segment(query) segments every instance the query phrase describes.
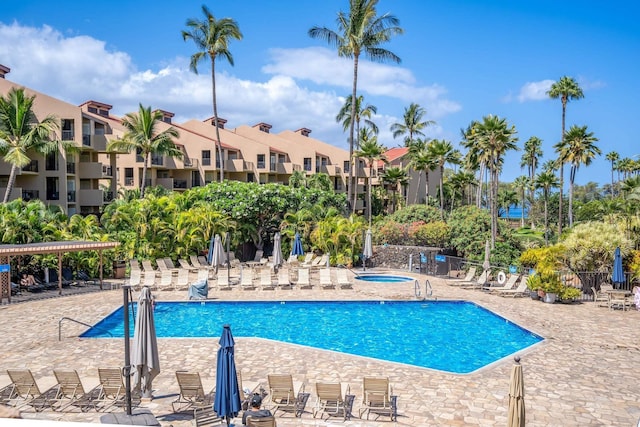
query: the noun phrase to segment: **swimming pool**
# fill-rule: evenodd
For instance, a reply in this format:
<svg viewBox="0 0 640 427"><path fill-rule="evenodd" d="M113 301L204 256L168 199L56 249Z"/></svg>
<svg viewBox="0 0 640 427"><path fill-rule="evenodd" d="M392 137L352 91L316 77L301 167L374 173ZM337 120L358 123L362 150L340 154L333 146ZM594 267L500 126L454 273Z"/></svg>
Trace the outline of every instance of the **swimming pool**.
<svg viewBox="0 0 640 427"><path fill-rule="evenodd" d="M457 373L468 373L541 341L541 337L475 304L461 301L434 302L404 301L304 302L297 301L277 302L208 302L159 302L155 310L155 324L158 337L219 337L223 324L230 324L235 337L258 337L368 357ZM123 311L121 307L80 336L93 338L124 337ZM131 319L131 334L135 322Z"/></svg>
<svg viewBox="0 0 640 427"><path fill-rule="evenodd" d="M416 280L410 277L393 275L371 274L361 274L355 276L355 279L368 282L395 283L406 282Z"/></svg>

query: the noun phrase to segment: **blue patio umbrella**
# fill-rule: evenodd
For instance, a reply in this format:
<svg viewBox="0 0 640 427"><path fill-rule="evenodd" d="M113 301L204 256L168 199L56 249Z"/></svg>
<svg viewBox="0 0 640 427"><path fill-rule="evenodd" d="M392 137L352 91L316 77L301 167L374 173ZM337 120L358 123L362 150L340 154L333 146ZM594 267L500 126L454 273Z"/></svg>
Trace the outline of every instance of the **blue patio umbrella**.
<svg viewBox="0 0 640 427"><path fill-rule="evenodd" d="M224 325L222 334L219 342L220 346L217 355L216 384L216 390L213 408L220 418L224 418L229 426L230 419L236 417L240 411L241 407L241 401L238 386L237 375L234 357L234 340L229 325Z"/></svg>
<svg viewBox="0 0 640 427"><path fill-rule="evenodd" d="M614 255L614 259L612 277L612 282L616 288L619 288L621 284L625 283L625 275L623 269L620 247L616 247Z"/></svg>
<svg viewBox="0 0 640 427"><path fill-rule="evenodd" d="M295 256L297 256L304 255L304 251L301 238L299 234L300 233L295 232L294 240L291 254Z"/></svg>

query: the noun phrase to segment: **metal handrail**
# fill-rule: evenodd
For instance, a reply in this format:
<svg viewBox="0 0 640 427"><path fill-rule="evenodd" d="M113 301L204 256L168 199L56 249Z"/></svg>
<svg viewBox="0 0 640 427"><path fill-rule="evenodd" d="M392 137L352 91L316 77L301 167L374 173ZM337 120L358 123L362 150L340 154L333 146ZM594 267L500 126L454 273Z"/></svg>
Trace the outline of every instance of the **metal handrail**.
<svg viewBox="0 0 640 427"><path fill-rule="evenodd" d="M58 335L58 340L61 341L61 331L62 323L64 320L68 320L84 326L86 326L90 328L94 328L94 326L68 317L63 317L59 320ZM107 333L109 336L113 337L113 335L107 330L103 329L103 331Z"/></svg>

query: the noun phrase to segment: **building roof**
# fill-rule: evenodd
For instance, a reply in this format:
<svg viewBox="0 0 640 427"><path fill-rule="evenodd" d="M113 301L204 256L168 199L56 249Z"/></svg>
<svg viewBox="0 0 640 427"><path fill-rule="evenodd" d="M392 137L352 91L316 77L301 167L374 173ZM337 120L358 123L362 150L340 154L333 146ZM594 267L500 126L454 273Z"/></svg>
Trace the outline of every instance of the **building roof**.
<svg viewBox="0 0 640 427"><path fill-rule="evenodd" d="M0 245L0 256L32 255L37 254L73 252L95 250L102 250L113 249L121 244L118 242L104 242L82 241L58 241L54 242L47 242L23 244L18 244Z"/></svg>

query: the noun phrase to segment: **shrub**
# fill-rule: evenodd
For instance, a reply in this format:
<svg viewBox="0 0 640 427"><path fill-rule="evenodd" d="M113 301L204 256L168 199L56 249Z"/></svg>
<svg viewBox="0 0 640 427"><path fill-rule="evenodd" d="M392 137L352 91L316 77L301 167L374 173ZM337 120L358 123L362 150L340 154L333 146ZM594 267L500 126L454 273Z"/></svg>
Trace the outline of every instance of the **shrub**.
<svg viewBox="0 0 640 427"><path fill-rule="evenodd" d="M437 221L441 221L441 217L440 210L434 207L425 205L411 205L395 212L390 218L394 221L404 224L407 224L420 221L427 223Z"/></svg>
<svg viewBox="0 0 640 427"><path fill-rule="evenodd" d="M408 236L406 226L392 220L389 220L379 224L377 230L373 233L375 244L384 244L399 245L406 244Z"/></svg>
<svg viewBox="0 0 640 427"><path fill-rule="evenodd" d="M429 223L413 226L415 223L409 229L409 235L415 243L417 245L424 246L445 247L448 243L450 235L450 231L448 225L442 221L437 221Z"/></svg>

